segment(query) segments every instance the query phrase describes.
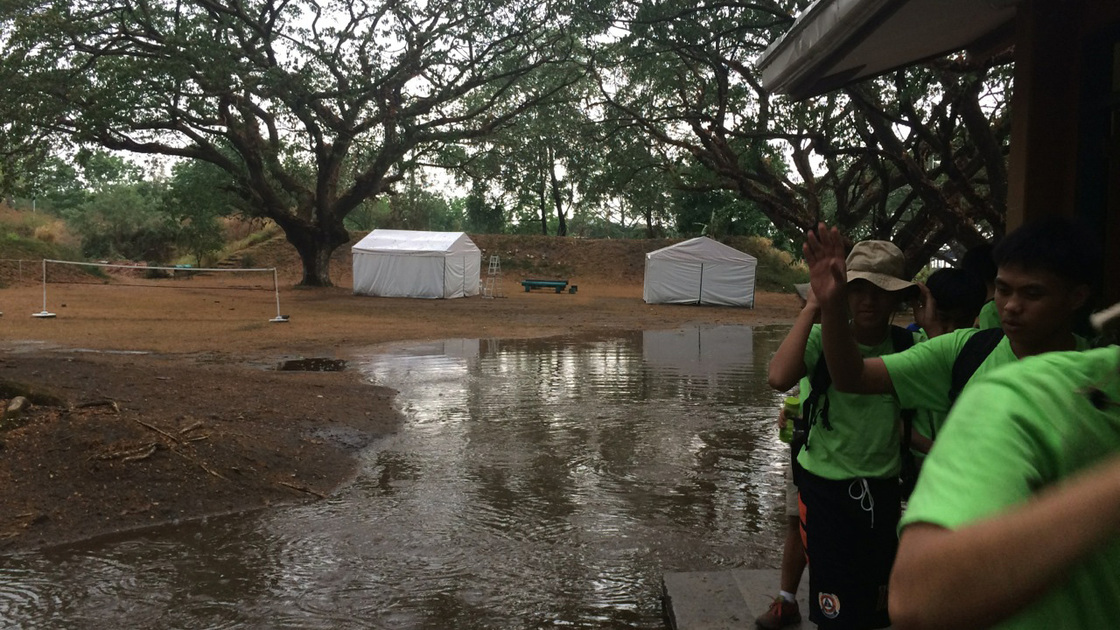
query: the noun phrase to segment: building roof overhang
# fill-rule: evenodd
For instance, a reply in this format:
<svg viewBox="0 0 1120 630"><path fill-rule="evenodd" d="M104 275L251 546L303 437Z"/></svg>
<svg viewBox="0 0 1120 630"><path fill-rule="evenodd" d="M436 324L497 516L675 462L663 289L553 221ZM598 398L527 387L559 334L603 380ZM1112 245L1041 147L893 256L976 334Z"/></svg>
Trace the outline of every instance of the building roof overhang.
<svg viewBox="0 0 1120 630"><path fill-rule="evenodd" d="M798 17L788 32L769 47L757 61L764 87L775 93L784 93L799 99L816 95L902 67L959 51L965 51L974 56L986 57L1005 49L1013 42L1013 24L1018 0L818 0Z"/></svg>

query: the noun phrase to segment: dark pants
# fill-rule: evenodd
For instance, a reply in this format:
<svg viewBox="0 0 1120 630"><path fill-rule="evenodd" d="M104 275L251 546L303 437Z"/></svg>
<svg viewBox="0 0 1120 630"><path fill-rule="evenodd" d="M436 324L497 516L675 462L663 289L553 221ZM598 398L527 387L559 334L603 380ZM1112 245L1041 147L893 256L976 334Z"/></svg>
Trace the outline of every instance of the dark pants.
<svg viewBox="0 0 1120 630"><path fill-rule="evenodd" d="M887 610L887 585L898 545L897 528L900 516L900 492L897 478L829 480L802 470L799 487L802 535L809 563L809 618L821 628L863 630L890 626Z"/></svg>

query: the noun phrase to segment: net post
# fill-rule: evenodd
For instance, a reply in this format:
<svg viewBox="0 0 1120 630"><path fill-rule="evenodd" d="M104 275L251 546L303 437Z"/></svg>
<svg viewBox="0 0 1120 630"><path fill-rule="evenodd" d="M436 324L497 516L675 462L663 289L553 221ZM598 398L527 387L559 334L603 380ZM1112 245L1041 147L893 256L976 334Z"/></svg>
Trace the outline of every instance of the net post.
<svg viewBox="0 0 1120 630"><path fill-rule="evenodd" d="M43 309L38 313L33 313L31 317L42 318L54 318L55 314L47 311L47 265L48 259L42 259L42 275L43 297Z"/></svg>
<svg viewBox="0 0 1120 630"><path fill-rule="evenodd" d="M283 323L288 322L288 317L281 314L278 287L278 282L277 271L275 267L271 268L273 273L274 283L274 291L277 310L277 314L275 318L268 320L273 323Z"/></svg>

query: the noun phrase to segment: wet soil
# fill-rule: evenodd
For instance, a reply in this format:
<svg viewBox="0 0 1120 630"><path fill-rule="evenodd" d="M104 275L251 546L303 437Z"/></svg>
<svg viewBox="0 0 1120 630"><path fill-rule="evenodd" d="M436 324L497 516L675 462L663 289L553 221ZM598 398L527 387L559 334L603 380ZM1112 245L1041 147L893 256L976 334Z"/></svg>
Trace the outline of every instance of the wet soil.
<svg viewBox="0 0 1120 630"><path fill-rule="evenodd" d="M322 498L353 476L358 449L398 426L392 391L363 382L356 371L281 371L281 362L306 359L341 360L368 353L378 344L409 340L451 338L516 338L589 334L612 330L660 329L700 323L754 325L792 321L799 307L795 295L759 292L754 309L644 304L640 268L651 243L565 239L561 250L550 240L490 238L478 245L508 261L493 299L419 300L352 296L346 255L336 255L333 288L299 289L298 262L287 244L277 240L254 252L254 266L276 266L280 273L279 309L288 320L272 323L278 309L271 283L258 288L203 274L151 281L131 275L48 283L46 302L38 277L9 278L0 295L0 404L22 394L33 402L24 415L0 423L0 554L37 548L155 524ZM547 275L565 278L579 287L577 293L523 292L519 279ZM54 318L30 317L44 309L57 314Z"/></svg>

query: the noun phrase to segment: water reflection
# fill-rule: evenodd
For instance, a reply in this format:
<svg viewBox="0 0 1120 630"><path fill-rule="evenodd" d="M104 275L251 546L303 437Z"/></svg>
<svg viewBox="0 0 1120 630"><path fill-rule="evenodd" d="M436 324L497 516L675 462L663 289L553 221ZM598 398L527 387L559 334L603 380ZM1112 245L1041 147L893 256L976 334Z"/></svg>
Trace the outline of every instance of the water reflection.
<svg viewBox="0 0 1120 630"><path fill-rule="evenodd" d="M775 437L773 411L779 398L765 386L766 363L786 331L781 328L701 327L683 330L626 334L603 339L453 340L384 348L349 363L375 383L399 389L398 403L406 418L399 432L365 451L362 471L352 485L327 501L254 515L218 519L44 553L5 559L0 568L0 624L4 627L79 627L110 624L132 627L468 628L607 627L663 628L659 598L662 572L778 564L782 521L781 448Z"/></svg>

